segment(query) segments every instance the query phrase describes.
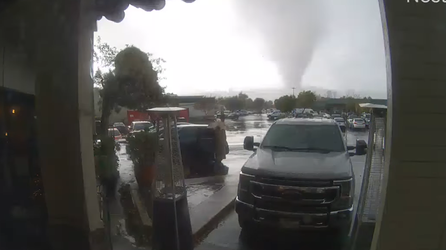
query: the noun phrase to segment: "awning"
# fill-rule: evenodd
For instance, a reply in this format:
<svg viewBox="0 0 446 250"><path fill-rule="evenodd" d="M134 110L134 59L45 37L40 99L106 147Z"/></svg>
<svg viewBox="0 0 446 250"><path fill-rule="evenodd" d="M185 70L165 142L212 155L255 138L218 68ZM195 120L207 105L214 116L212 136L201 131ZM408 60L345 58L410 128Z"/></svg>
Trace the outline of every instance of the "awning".
<svg viewBox="0 0 446 250"><path fill-rule="evenodd" d="M384 105L369 103L361 103L358 105L362 108L366 108L379 109L387 109L387 107L388 106Z"/></svg>

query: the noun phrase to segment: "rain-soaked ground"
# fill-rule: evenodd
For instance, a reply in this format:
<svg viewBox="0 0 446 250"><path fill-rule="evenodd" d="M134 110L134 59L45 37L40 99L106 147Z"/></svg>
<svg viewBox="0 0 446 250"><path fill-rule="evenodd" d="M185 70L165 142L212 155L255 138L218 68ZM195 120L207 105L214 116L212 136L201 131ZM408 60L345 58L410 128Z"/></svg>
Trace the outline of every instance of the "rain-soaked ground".
<svg viewBox="0 0 446 250"><path fill-rule="evenodd" d="M243 149L243 141L246 136L254 136L254 141L260 141L273 122L267 120L266 115L248 115L250 116L240 117L238 121L226 120L227 137L227 141L229 145L230 151L223 163L229 167L228 176L225 178L221 178L210 181L206 179L200 183L200 178L193 182L188 183L188 195L189 207L194 207L221 188L227 180L237 181L239 172L243 164L252 153ZM128 159L125 147L121 147L119 154L120 166L119 168L121 184L134 183L135 179L131 160ZM360 186L357 184L361 182L362 178L364 156L356 156L351 158L353 163L357 162L358 164L354 164L354 168L356 175L356 188L359 192ZM367 141L367 132L362 132L347 131L347 145L355 145L357 139L363 140Z"/></svg>
<svg viewBox="0 0 446 250"><path fill-rule="evenodd" d="M327 249L332 250L343 249L345 243L348 239L337 237L328 233L305 233L270 231L272 230L259 230L253 235L244 234L238 224L236 212L232 212L202 243L197 249L202 250L239 250L306 249ZM251 153L243 150L243 139L245 136L252 135L259 141L271 124L264 116L249 116L241 118L239 121L227 121L228 130L227 135L231 151L227 158L227 164L232 166L229 171L230 175L237 175L244 162ZM355 199L354 204L356 209L359 198L365 161L365 156L355 156L351 158L355 175ZM355 145L356 140L368 140L368 133L364 131L348 131L346 135L347 145Z"/></svg>
<svg viewBox="0 0 446 250"><path fill-rule="evenodd" d="M232 184L238 182L238 175L241 168L252 152L243 150L243 141L246 136L254 136L255 140L259 142L273 122L267 120L265 115L248 115L250 116L240 117L238 121L226 120L227 133L227 140L229 145L230 151L223 163L229 168L228 175L223 177L205 178L190 179L185 182L188 187L188 201L190 209L198 205L220 189L229 182ZM272 248L261 248L269 245L265 243L261 246L247 244L239 239L241 232L234 214L232 214L221 226L212 232L202 245L202 249L274 249ZM127 157L125 147L121 147L119 154L120 164L119 170L121 184L134 183L135 179L133 172L132 162ZM359 197L359 193L361 186L365 156L356 156L352 158L356 180L356 197ZM347 132L347 145L354 145L357 139L367 140L367 132ZM115 220L123 222L118 210ZM125 228L121 228L121 235L126 235ZM124 249L122 246L115 249ZM287 242L283 238L281 242ZM131 237L126 237L132 241ZM123 242L118 239L121 244Z"/></svg>
<svg viewBox="0 0 446 250"><path fill-rule="evenodd" d="M243 164L249 156L251 152L243 150L243 141L245 136L250 135L254 135L258 139L264 134L271 124L271 122L267 121L265 116L249 116L241 118L239 121L227 121L227 140L230 148L230 152L226 159L223 163L229 168L228 175L220 177L190 179L186 180L188 195L188 204L190 209L192 209L204 201L210 196L222 188L227 182L236 183L238 180L238 174ZM111 214L113 241L116 249L133 249L135 240L129 235L124 225L125 221L123 210L119 203L120 194L118 192L117 200L112 203L110 210ZM119 169L120 177L119 186L127 184L131 184L136 182L133 170L133 165L126 152L126 147L123 145L118 153L119 161L120 164Z"/></svg>

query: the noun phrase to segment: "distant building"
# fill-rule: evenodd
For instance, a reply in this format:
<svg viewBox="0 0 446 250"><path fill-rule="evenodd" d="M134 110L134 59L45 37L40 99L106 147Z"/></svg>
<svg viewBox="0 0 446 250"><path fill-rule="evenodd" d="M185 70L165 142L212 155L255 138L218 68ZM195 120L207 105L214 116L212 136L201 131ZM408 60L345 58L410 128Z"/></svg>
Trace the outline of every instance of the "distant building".
<svg viewBox="0 0 446 250"><path fill-rule="evenodd" d="M212 119L214 119L214 117L216 109L216 105L210 105L209 104L205 111L205 109L199 109L196 104L200 102L206 102L210 104L215 104L216 102L215 97L195 96L176 96L172 98L175 99L178 104L179 107L181 107L189 109L189 119L192 121L204 121Z"/></svg>
<svg viewBox="0 0 446 250"><path fill-rule="evenodd" d="M174 103L178 103L178 106L189 109L189 119L192 121L204 121L213 118L215 114L215 107L210 106L207 110L207 112L201 109L197 109L196 104L201 101L207 101L210 103L215 102L215 97L195 96L172 96L171 98ZM128 109L126 108L121 108L119 113L113 112L110 116L109 123L112 124L115 122L121 122L128 123L127 113ZM95 118L100 119L102 113L100 106L100 100L99 89L94 89L94 102Z"/></svg>
<svg viewBox="0 0 446 250"><path fill-rule="evenodd" d="M326 99L322 99L318 100L314 103L312 108L316 110L330 110L328 111L344 110L352 103L358 104L361 103L366 103L364 102L383 105L387 105L387 100L385 99L354 99L328 98L324 98Z"/></svg>

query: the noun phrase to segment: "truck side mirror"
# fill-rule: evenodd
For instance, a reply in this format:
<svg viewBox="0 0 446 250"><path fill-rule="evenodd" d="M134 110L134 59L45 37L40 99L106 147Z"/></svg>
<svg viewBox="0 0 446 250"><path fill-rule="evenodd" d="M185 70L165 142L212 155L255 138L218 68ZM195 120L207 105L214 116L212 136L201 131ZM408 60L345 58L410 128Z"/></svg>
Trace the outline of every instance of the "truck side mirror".
<svg viewBox="0 0 446 250"><path fill-rule="evenodd" d="M353 146L347 146L347 149L348 151L353 150L357 147Z"/></svg>
<svg viewBox="0 0 446 250"><path fill-rule="evenodd" d="M254 149L254 137L252 136L246 136L244 140L244 145L243 145L245 150L253 151Z"/></svg>
<svg viewBox="0 0 446 250"><path fill-rule="evenodd" d="M356 155L364 155L366 154L367 144L364 140L357 140L356 143Z"/></svg>

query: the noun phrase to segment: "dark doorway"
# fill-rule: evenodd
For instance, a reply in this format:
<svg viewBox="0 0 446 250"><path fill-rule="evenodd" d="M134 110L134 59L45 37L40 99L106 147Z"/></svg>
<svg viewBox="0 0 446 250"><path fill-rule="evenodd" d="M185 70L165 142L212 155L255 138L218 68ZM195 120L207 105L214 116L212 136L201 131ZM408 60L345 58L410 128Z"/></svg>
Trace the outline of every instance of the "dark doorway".
<svg viewBox="0 0 446 250"><path fill-rule="evenodd" d="M38 154L36 138L36 124L34 96L22 93L6 88L0 88L0 151L1 155L0 166L0 222L0 245L6 249L44 249L47 238L45 232L47 220L47 212L44 198L43 187L38 159Z"/></svg>

